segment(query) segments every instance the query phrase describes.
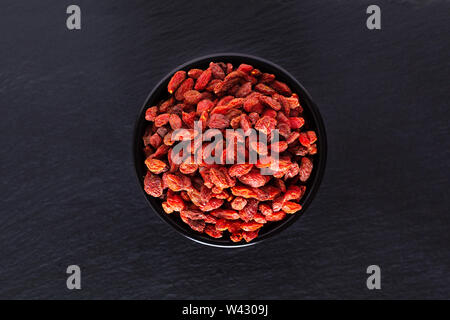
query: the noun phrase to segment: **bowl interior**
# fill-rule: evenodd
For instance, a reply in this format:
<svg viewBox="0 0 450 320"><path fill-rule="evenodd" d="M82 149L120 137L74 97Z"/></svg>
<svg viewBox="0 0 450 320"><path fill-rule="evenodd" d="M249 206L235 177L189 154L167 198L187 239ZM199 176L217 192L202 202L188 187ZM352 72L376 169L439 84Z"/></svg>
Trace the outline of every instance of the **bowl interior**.
<svg viewBox="0 0 450 320"><path fill-rule="evenodd" d="M319 112L308 93L297 80L282 68L266 60L253 56L238 54L218 54L199 58L186 63L176 68L160 81L149 95L139 114L134 131L133 152L135 169L140 186L149 204L157 214L179 232L190 239L208 245L223 247L240 247L258 243L278 233L290 225L304 214L317 191L323 175L325 167L327 147L325 128ZM187 71L192 68L206 69L211 61L220 62L218 61L229 62L236 66L242 63L250 64L264 72L276 74L277 79L288 84L293 92L297 93L301 104L304 109L304 116L306 121L305 128L316 131L318 138L317 146L319 151L313 158L314 167L311 175L306 184L306 192L300 202L303 208L300 212L292 215L281 221L268 223L260 230L258 237L249 243L235 243L226 237L215 239L203 234L193 231L190 227L183 223L177 214L166 214L162 208L161 201L146 194L143 187L143 182L146 171L142 137L148 123L145 119L145 112L148 107L157 104L160 100L168 98L167 85L174 72L182 69Z"/></svg>

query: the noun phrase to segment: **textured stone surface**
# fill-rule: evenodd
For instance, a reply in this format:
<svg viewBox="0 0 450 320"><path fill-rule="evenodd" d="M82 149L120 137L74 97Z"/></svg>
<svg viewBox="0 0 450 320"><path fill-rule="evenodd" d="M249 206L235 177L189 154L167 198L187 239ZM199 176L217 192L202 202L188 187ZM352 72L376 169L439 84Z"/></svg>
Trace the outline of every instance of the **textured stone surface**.
<svg viewBox="0 0 450 320"><path fill-rule="evenodd" d="M376 1L382 8L382 31L372 32L365 28L365 8L371 3L363 1L186 1L82 1L82 31L72 33L65 28L65 9L72 1L36 1L2 1L0 13L1 197L0 234L0 298L172 298L267 299L334 298L450 298L449 143L449 94L448 87L450 38L447 1ZM186 240L159 219L148 207L134 177L131 148L133 126L138 112L150 89L172 68L195 57L218 52L240 52L261 56L283 66L302 82L317 103L326 122L329 144L328 168L320 191L305 217L277 237L259 245L239 250L214 249ZM65 287L67 265L78 264L82 269L82 292L69 292ZM367 291L365 268L372 263L382 267L382 292Z"/></svg>

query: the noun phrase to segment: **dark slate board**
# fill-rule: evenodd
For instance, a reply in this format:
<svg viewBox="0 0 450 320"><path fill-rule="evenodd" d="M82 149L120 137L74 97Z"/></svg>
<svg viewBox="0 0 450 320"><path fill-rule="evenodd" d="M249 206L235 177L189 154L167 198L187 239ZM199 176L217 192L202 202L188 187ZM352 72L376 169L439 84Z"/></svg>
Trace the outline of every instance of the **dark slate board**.
<svg viewBox="0 0 450 320"><path fill-rule="evenodd" d="M2 0L0 14L1 195L0 252L0 298L58 298L62 299L109 298L189 299L420 298L450 298L449 137L449 63L450 40L449 1L376 1L382 9L382 31L369 31L365 26L367 1L239 1L76 1L82 8L82 31L72 32L65 29L66 7L74 1L43 1L35 2ZM305 85L320 108L328 130L329 150L328 166L320 192L303 218L276 238L256 246L237 250L213 249L186 240L168 227L148 208L134 175L131 155L132 129L138 112L150 89L172 68L195 57L218 52L239 52L261 56L285 67ZM72 263L82 266L82 291L67 291L65 268ZM366 290L366 267L374 263L382 267L382 291Z"/></svg>

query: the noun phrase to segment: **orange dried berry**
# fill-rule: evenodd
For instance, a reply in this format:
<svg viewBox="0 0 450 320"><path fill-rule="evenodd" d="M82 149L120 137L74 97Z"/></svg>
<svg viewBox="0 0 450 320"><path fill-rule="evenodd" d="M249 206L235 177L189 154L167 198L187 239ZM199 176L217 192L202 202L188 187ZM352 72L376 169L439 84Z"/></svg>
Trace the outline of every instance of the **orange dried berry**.
<svg viewBox="0 0 450 320"><path fill-rule="evenodd" d="M253 164L233 164L228 170L229 175L232 177L239 177L246 174L251 171L252 167L253 169Z"/></svg>
<svg viewBox="0 0 450 320"><path fill-rule="evenodd" d="M162 173L168 170L168 165L164 162L160 160L152 158L147 158L145 161L145 163L149 171L153 173L158 174Z"/></svg>
<svg viewBox="0 0 450 320"><path fill-rule="evenodd" d="M186 207L185 203L180 195L173 193L174 192L169 192L166 201L168 205L174 211L178 211L178 212L182 211Z"/></svg>
<svg viewBox="0 0 450 320"><path fill-rule="evenodd" d="M176 114L171 114L169 120L170 125L173 130L180 129L182 126L182 121L178 115Z"/></svg>
<svg viewBox="0 0 450 320"><path fill-rule="evenodd" d="M276 119L267 116L263 116L263 117L259 119L255 125L255 129L260 131L267 135L268 134L273 130L275 129L277 123Z"/></svg>
<svg viewBox="0 0 450 320"><path fill-rule="evenodd" d="M248 201L244 198L240 197L236 197L231 203L231 207L235 210L241 210L246 206L247 202Z"/></svg>
<svg viewBox="0 0 450 320"><path fill-rule="evenodd" d="M246 64L240 64L237 70L240 71L244 72L248 74L249 73L253 70L253 66Z"/></svg>
<svg viewBox="0 0 450 320"><path fill-rule="evenodd" d="M172 95L175 91L185 79L186 77L186 72L184 71L177 71L172 77L169 82L168 85L168 92Z"/></svg>
<svg viewBox="0 0 450 320"><path fill-rule="evenodd" d="M245 231L255 231L259 229L264 225L260 223L258 223L255 221L248 221L250 222L245 222L241 224L241 229Z"/></svg>
<svg viewBox="0 0 450 320"><path fill-rule="evenodd" d="M284 201L295 200L300 200L301 198L304 194L306 190L306 186L302 186L290 185L284 196Z"/></svg>
<svg viewBox="0 0 450 320"><path fill-rule="evenodd" d="M256 238L258 235L258 231L260 230L255 230L257 231L244 231L242 235L244 240L248 243L249 242Z"/></svg>
<svg viewBox="0 0 450 320"><path fill-rule="evenodd" d="M225 78L225 76L226 76L224 71L220 65L216 63L212 62L211 62L209 66L211 70L212 76L217 79L221 79L221 80Z"/></svg>
<svg viewBox="0 0 450 320"><path fill-rule="evenodd" d="M267 216L266 215L274 213L273 212L273 211L269 204L265 203L261 203L260 205L259 203L259 213L260 211L263 215Z"/></svg>
<svg viewBox="0 0 450 320"><path fill-rule="evenodd" d="M287 214L283 211L280 211L278 212L266 215L265 217L268 222L281 221L281 220L285 219L286 215Z"/></svg>
<svg viewBox="0 0 450 320"><path fill-rule="evenodd" d="M177 192L183 190L184 186L184 184L182 178L179 176L171 173L164 175L165 179L165 185L171 190Z"/></svg>
<svg viewBox="0 0 450 320"><path fill-rule="evenodd" d="M158 197L162 196L163 192L163 190L162 181L160 177L151 173L152 172L147 172L147 173L144 180L144 189L146 193L154 197Z"/></svg>
<svg viewBox="0 0 450 320"><path fill-rule="evenodd" d="M306 131L308 132L303 132L299 134L299 140L302 145L306 147L310 147L310 145L315 143L317 141L317 137L315 132L313 131Z"/></svg>
<svg viewBox="0 0 450 320"><path fill-rule="evenodd" d="M174 212L174 210L169 206L167 202L163 202L162 205L164 211L168 214L170 214Z"/></svg>
<svg viewBox="0 0 450 320"><path fill-rule="evenodd" d="M285 213L292 214L302 209L302 207L300 204L293 202L288 201L283 204L282 209Z"/></svg>
<svg viewBox="0 0 450 320"><path fill-rule="evenodd" d="M198 79L198 78L203 72L203 70L199 69L190 69L188 72L188 76L194 79Z"/></svg>
<svg viewBox="0 0 450 320"><path fill-rule="evenodd" d="M239 177L239 181L251 187L258 188L264 186L271 178L271 176L266 175L262 175L258 169L256 169L244 175Z"/></svg>
<svg viewBox="0 0 450 320"><path fill-rule="evenodd" d="M148 121L154 121L156 117L158 112L158 107L156 106L154 106L147 109L145 115L145 119Z"/></svg>
<svg viewBox="0 0 450 320"><path fill-rule="evenodd" d="M259 83L255 85L255 90L263 94L268 96L276 93L276 91L270 87L262 83Z"/></svg>
<svg viewBox="0 0 450 320"><path fill-rule="evenodd" d="M202 95L199 91L193 90L188 90L190 91L186 91L183 96L184 98L184 102L187 104L191 104L195 105L196 104L202 99Z"/></svg>
<svg viewBox="0 0 450 320"><path fill-rule="evenodd" d="M292 92L290 88L284 83L277 80L276 80L271 83L271 87L274 89L279 93L285 96L291 96L292 94Z"/></svg>
<svg viewBox="0 0 450 320"><path fill-rule="evenodd" d="M290 117L289 120L289 122L291 129L297 129L301 128L304 124L305 123L304 118L300 117Z"/></svg>
<svg viewBox="0 0 450 320"><path fill-rule="evenodd" d="M211 79L212 76L212 72L210 68L209 68L202 72L202 73L197 80L195 84L195 90L201 90L205 89L207 85Z"/></svg>
<svg viewBox="0 0 450 320"><path fill-rule="evenodd" d="M194 81L192 78L188 78L184 80L175 92L175 94L174 95L176 100L180 101L184 100L184 94L188 91L192 89L194 85Z"/></svg>
<svg viewBox="0 0 450 320"><path fill-rule="evenodd" d="M265 224L267 221L264 215L258 213L254 215L253 220L257 223L261 224Z"/></svg>
<svg viewBox="0 0 450 320"><path fill-rule="evenodd" d="M231 241L236 242L240 242L243 238L243 232L234 232L236 233L232 233L230 236Z"/></svg>
<svg viewBox="0 0 450 320"><path fill-rule="evenodd" d="M229 220L234 220L239 219L239 215L237 211L229 209L216 209L211 212L211 216L212 215L217 218L221 218Z"/></svg>
<svg viewBox="0 0 450 320"><path fill-rule="evenodd" d="M278 153L281 153L287 150L288 146L288 143L285 141L280 141L276 142L273 142L271 145L271 151Z"/></svg>
<svg viewBox="0 0 450 320"><path fill-rule="evenodd" d="M259 81L262 83L270 83L274 81L275 80L275 76L274 74L264 73L263 73L260 78Z"/></svg>
<svg viewBox="0 0 450 320"><path fill-rule="evenodd" d="M312 171L313 167L313 163L312 162L309 158L305 157L303 157L301 161L300 167L299 170L299 176L301 181L304 182L308 180Z"/></svg>
<svg viewBox="0 0 450 320"><path fill-rule="evenodd" d="M179 169L181 173L186 174L191 174L195 172L198 168L198 164L194 163L194 161L193 157L187 159L181 164L180 165Z"/></svg>
<svg viewBox="0 0 450 320"><path fill-rule="evenodd" d="M216 198L211 198L204 206L200 206L200 209L203 211L211 211L220 208L224 202L224 200Z"/></svg>
<svg viewBox="0 0 450 320"><path fill-rule="evenodd" d="M157 116L154 121L155 127L161 127L165 125L169 122L170 115L168 113L164 113Z"/></svg>
<svg viewBox="0 0 450 320"><path fill-rule="evenodd" d="M219 231L212 225L207 225L204 230L205 233L214 238L221 238L223 234Z"/></svg>
<svg viewBox="0 0 450 320"><path fill-rule="evenodd" d="M228 220L221 218L222 219L217 219L215 226L216 230L221 231L226 231L228 229L229 225L229 224Z"/></svg>

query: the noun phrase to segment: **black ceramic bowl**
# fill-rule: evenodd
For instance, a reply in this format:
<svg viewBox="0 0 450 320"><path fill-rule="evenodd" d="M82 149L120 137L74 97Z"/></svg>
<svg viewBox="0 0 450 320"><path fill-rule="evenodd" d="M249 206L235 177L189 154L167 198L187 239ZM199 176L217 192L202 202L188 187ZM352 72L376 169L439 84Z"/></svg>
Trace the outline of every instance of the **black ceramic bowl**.
<svg viewBox="0 0 450 320"><path fill-rule="evenodd" d="M324 125L320 114L310 95L294 77L278 65L258 57L243 54L226 53L206 56L195 59L177 67L163 78L153 89L147 98L139 113L134 131L133 148L134 164L139 184L151 208L166 222L177 231L189 239L207 245L233 248L253 245L276 235L291 225L304 214L317 192L325 170L327 151L327 143ZM167 85L170 79L175 72L182 69L187 71L192 68L206 69L211 61L217 61L230 62L237 66L242 63L250 64L264 72L275 74L277 79L288 84L292 90L299 95L300 102L304 109L307 128L315 130L318 137L318 153L313 157L314 167L310 179L306 182L307 190L300 202L304 209L288 217L282 221L269 223L260 230L258 237L249 243L242 242L234 243L227 237L216 239L194 231L182 221L177 214L166 214L162 208L161 201L146 194L143 187L143 182L146 170L142 138L147 123L145 119L145 112L148 107L157 104L160 100L168 98Z"/></svg>

